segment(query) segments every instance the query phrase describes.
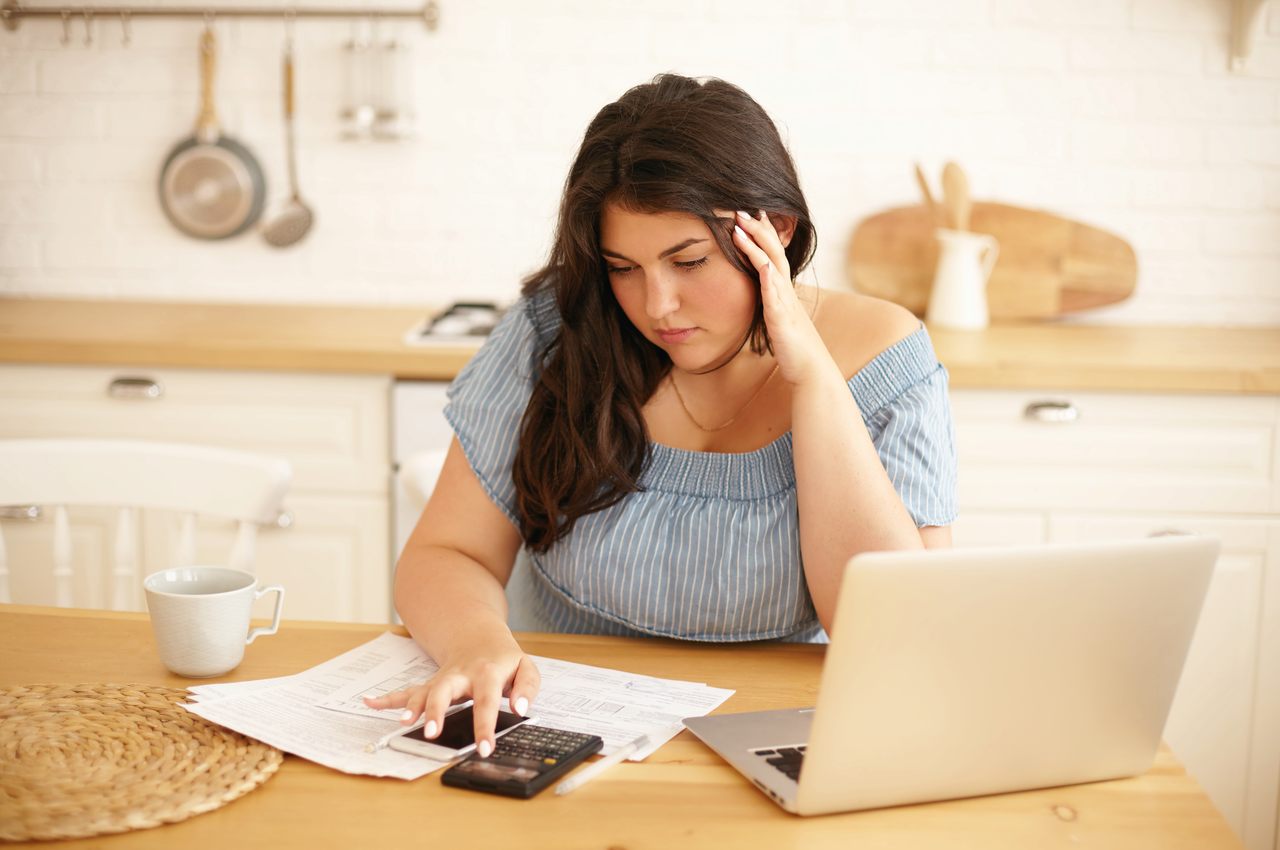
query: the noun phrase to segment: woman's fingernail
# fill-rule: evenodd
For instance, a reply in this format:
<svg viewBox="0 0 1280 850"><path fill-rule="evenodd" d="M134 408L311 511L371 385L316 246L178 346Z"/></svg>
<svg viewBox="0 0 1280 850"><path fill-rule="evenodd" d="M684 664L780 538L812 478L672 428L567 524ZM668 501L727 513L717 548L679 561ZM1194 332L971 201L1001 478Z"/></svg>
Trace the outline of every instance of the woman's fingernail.
<svg viewBox="0 0 1280 850"><path fill-rule="evenodd" d="M436 737L437 729L436 721L432 720L427 722L424 731L425 737L430 738Z"/></svg>
<svg viewBox="0 0 1280 850"><path fill-rule="evenodd" d="M740 210L736 213L738 217L744 220L751 220L751 217L745 212Z"/></svg>
<svg viewBox="0 0 1280 850"><path fill-rule="evenodd" d="M763 209L762 211L761 209L759 218L762 222L763 221L767 219L767 214Z"/></svg>
<svg viewBox="0 0 1280 850"><path fill-rule="evenodd" d="M404 709L401 714L401 721L404 722L411 720L414 716L414 712L410 709Z"/></svg>
<svg viewBox="0 0 1280 850"><path fill-rule="evenodd" d="M370 695L366 695L361 698L367 701L378 701L379 697L371 694Z"/></svg>
<svg viewBox="0 0 1280 850"><path fill-rule="evenodd" d="M528 700L522 696L516 700L515 706L515 710L519 715L524 716L527 714L528 706Z"/></svg>
<svg viewBox="0 0 1280 850"><path fill-rule="evenodd" d="M734 231L735 229L735 234L740 236L745 239L747 238L746 232L739 226L735 224Z"/></svg>
<svg viewBox="0 0 1280 850"><path fill-rule="evenodd" d="M481 758L486 758L492 753L492 745L488 740L483 740L479 742L477 749Z"/></svg>

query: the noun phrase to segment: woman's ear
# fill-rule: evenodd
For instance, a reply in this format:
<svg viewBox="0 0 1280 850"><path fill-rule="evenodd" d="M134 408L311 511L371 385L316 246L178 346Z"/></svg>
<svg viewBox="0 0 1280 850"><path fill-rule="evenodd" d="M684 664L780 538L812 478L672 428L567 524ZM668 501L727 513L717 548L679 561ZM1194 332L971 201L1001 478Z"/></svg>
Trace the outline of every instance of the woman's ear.
<svg viewBox="0 0 1280 850"><path fill-rule="evenodd" d="M769 218L778 234L781 242L784 248L788 246L794 235L796 224L796 217L779 214L770 214Z"/></svg>

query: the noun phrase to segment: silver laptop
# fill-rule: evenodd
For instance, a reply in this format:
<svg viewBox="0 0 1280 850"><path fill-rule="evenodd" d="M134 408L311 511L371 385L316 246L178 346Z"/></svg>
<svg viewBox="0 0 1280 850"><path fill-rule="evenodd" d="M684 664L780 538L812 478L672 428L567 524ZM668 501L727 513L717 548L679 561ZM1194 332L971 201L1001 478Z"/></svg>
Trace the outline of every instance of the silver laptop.
<svg viewBox="0 0 1280 850"><path fill-rule="evenodd" d="M855 556L846 567L815 708L719 715L685 719L685 726L790 813L813 815L1101 780L1142 773L1151 767L1220 548L1216 538L1168 536L1126 542L874 553Z"/></svg>

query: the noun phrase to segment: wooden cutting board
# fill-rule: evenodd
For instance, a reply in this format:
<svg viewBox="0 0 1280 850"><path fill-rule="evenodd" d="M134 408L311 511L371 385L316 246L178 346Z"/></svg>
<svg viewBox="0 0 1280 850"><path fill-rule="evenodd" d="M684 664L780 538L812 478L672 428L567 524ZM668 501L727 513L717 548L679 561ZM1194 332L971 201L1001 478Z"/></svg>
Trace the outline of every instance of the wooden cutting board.
<svg viewBox="0 0 1280 850"><path fill-rule="evenodd" d="M972 208L971 230L994 235L1001 250L986 291L992 320L1047 318L1115 303L1131 296L1136 285L1137 265L1134 250L1124 239L1100 229L1046 212L996 203L976 202ZM934 223L928 210L921 205L891 209L863 220L855 230L847 252L846 271L855 290L901 304L921 316L925 314L938 254Z"/></svg>

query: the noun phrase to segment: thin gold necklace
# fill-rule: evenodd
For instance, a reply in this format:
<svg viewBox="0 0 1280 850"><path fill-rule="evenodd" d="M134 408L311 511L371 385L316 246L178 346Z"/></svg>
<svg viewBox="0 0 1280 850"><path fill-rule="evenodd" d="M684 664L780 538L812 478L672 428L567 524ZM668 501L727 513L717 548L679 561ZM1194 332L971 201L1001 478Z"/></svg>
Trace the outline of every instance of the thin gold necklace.
<svg viewBox="0 0 1280 850"><path fill-rule="evenodd" d="M672 370L668 375L669 380L680 404L690 421L701 430L708 433L720 431L732 425L746 409L761 393L777 371L780 364L775 363L774 367L751 396L728 420L715 427L708 427L699 422L689 409L680 391Z"/></svg>

